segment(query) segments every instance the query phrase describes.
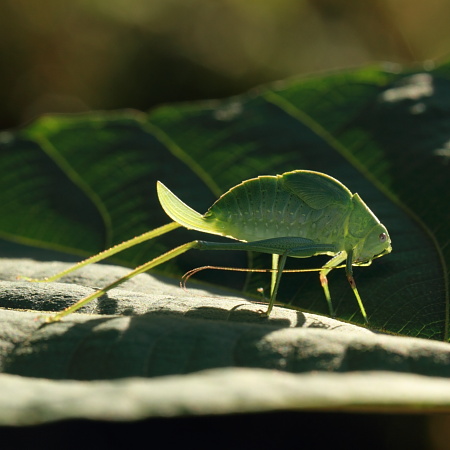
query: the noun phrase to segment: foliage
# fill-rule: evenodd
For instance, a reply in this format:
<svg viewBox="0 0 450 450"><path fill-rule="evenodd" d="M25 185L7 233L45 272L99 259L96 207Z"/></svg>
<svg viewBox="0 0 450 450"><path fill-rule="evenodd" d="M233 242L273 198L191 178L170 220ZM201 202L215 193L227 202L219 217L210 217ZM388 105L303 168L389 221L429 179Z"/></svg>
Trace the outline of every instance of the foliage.
<svg viewBox="0 0 450 450"><path fill-rule="evenodd" d="M79 380L135 376L175 375L181 385L195 379L197 370L220 385L228 378L233 394L238 388L237 375L255 377L255 387L269 382L279 385L310 376L317 388L342 379L343 408L361 402L375 408L379 400L413 409L428 403L444 408L448 403L449 382L434 377L447 377L448 344L435 342L448 339L449 195L445 187L448 179L449 65L427 71L393 73L376 66L283 82L223 101L163 106L148 113L133 111L101 112L72 116L45 116L17 132L1 133L0 202L0 234L4 240L86 256L168 222L156 198L155 183L159 179L196 210L204 212L220 194L246 178L298 169L316 170L334 176L354 192L358 192L390 232L394 251L366 268L356 268L355 278L367 311L372 331L309 314L327 314L327 308L316 273L284 275L279 297L298 312L278 310L269 323L250 323L238 313L242 300L224 307L218 317L214 312L222 301L215 297L213 306L203 297L184 293L166 281L159 287L164 307L156 302L154 287L145 295L130 296L126 287L99 301L96 311L109 314L105 318L72 316L58 324L40 328L34 313L1 311L4 379L17 384L30 382L21 376ZM39 310L59 309L65 301L80 299L85 289L67 283L87 284L75 278L61 284L37 285L14 281L4 282L3 307L29 309L37 298ZM176 278L193 267L209 264L244 267L248 264L268 267L269 261L259 257L247 262L246 255L194 251L159 268L159 274ZM201 234L181 229L122 253L115 261L132 267ZM341 270L329 276L331 293L339 320L362 323L358 308ZM270 281L257 275L247 279L231 273L204 272L203 280L235 289L244 287L249 296ZM23 261L5 262L1 278L11 280L17 275L49 274L51 266L30 267ZM210 364L202 348L229 342L240 345L223 352L224 361ZM131 355L138 349L143 356L121 373L112 362ZM190 344L188 359L170 359L171 351ZM109 270L88 282L88 286L104 286L113 272ZM366 398L364 382L378 379L380 390ZM292 267L320 266L321 258L292 262ZM396 397L401 380L412 384L405 398ZM278 408L304 408L312 404L285 401ZM320 404L319 396L311 396L316 405L336 406L331 398ZM378 336L374 329L409 337ZM133 312L144 315L118 318L109 315ZM311 359L304 359L303 349L311 345ZM164 355L167 361L155 367L155 358ZM355 395L344 387L354 380ZM170 414L190 409L180 404ZM313 371L337 372L314 377ZM192 333L192 341L176 330ZM155 378L157 384L176 380ZM242 410L237 403L227 411ZM200 411L214 412L211 404ZM431 394L439 389L441 401ZM106 352L100 358L97 345ZM140 311L142 301L151 303ZM364 371L356 380L354 371ZM201 364L193 364L198 353ZM253 353L246 353L250 341ZM386 377L376 371L390 372Z"/></svg>

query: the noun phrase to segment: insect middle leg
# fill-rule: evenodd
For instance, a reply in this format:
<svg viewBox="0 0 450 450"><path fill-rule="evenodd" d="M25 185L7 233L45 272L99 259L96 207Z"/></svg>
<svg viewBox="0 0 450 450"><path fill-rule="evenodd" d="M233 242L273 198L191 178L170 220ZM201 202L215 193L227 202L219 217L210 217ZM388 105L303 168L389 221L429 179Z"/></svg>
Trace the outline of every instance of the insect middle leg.
<svg viewBox="0 0 450 450"><path fill-rule="evenodd" d="M269 304L267 310L263 314L263 316L268 317L272 310L275 303L278 290L281 278L288 254L286 251L283 255L273 254L272 259L272 269L276 269L276 272L272 272L271 283L270 299Z"/></svg>
<svg viewBox="0 0 450 450"><path fill-rule="evenodd" d="M198 241L197 249L204 250L247 250L273 254L272 265L272 269L276 269L271 278L271 295L267 311L262 315L269 316L274 306L281 277L288 256L295 257L309 257L320 251L324 252L333 251L334 247L327 244L318 244L309 239L298 237L282 237L258 241L246 242L220 243L204 241Z"/></svg>

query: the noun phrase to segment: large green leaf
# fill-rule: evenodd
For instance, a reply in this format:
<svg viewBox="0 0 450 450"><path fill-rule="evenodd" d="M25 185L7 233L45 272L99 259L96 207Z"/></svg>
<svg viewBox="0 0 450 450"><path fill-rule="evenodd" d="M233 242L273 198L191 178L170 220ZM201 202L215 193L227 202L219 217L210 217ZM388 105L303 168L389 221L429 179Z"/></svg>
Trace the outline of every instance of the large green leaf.
<svg viewBox="0 0 450 450"><path fill-rule="evenodd" d="M393 241L394 253L375 262L371 268L357 270L357 281L373 327L395 333L446 340L448 324L448 242L445 224L448 220L448 197L444 185L448 169L441 151L445 146L445 131L431 120L437 114L435 105L445 105L445 97L433 87L447 83L444 67L434 72L418 74L394 74L371 68L294 81L231 99L200 104L165 106L146 114L131 111L44 117L16 133L4 133L2 137L2 213L0 234L7 239L84 254L93 253L164 223L167 219L156 198L155 181L161 179L192 207L204 212L217 196L244 179L263 174L273 174L300 168L316 170L330 174L361 195L389 230ZM327 314L327 308L315 273L284 276L279 299L307 310ZM130 265L141 263L177 244L198 237L198 233L178 231L171 236L156 240L127 251L115 260ZM198 265L210 264L246 266L246 261L231 254L200 254L193 253L160 268L167 273L179 274ZM329 278L338 317L359 323L362 319L345 278L338 271ZM211 275L209 281L237 287L238 276L228 273ZM254 276L246 285L251 294L269 281ZM317 258L306 262L319 267L325 260ZM444 116L445 110L441 107L437 111ZM302 260L297 266L306 267Z"/></svg>
<svg viewBox="0 0 450 450"><path fill-rule="evenodd" d="M107 282L124 273L127 269L106 265L97 265L65 277L64 283L36 284L15 280L20 266L34 275L45 275L68 265L11 259L0 263L1 277L12 281L0 282L0 301L11 309L0 311L0 380L0 425L28 425L63 419L135 420L144 418L310 409L331 411L348 410L384 411L388 408L403 412L449 411L450 407L450 348L448 344L432 340L376 334L364 328L316 315L276 308L269 320L262 320L257 305L237 296L225 295L225 292L193 289L184 294L170 279L142 274L85 308L94 315L73 314L59 323L44 325L37 312L12 309L59 309L93 290L84 286Z"/></svg>
<svg viewBox="0 0 450 450"><path fill-rule="evenodd" d="M55 379L39 385L44 396L30 400L43 416L25 416L30 407L20 394L15 396L16 419L0 418L4 422L32 423L66 417L122 417L108 409L55 410L48 398L58 392L71 404L79 389L91 389L74 381L133 377L137 380L107 382L97 385L105 406L112 391L121 402L133 389L145 389L146 406L138 402L128 418L191 413L254 411L311 407L376 409L385 403L411 410L421 407L448 408L448 362L448 343L448 331L449 195L446 189L449 166L447 119L450 102L448 66L421 73L391 73L377 66L288 81L230 99L192 104L163 106L147 114L135 111L101 112L72 116L44 116L20 130L0 134L0 232L3 254L17 259L3 259L0 270L2 282L1 306L18 311L0 311L2 385L27 393L33 389L32 376ZM278 297L294 310L276 308L270 320L260 320L258 304L251 304L238 293L244 286L248 297L269 284L268 275L247 277L233 272L203 271L196 277L210 283L185 295L177 285L182 272L207 264L243 267L249 264L268 267L270 259L231 252L191 252L157 268L160 281L143 274L85 309L103 316L72 315L56 325L42 326L35 313L20 310L58 310L93 291L89 287L102 287L123 274L126 269L101 265L88 267L55 284L33 284L16 280L17 275L44 276L60 270L61 265L29 262L22 256L40 259L63 259L61 252L84 257L170 221L157 201L155 183L159 179L191 206L203 213L220 194L245 179L264 174L274 174L297 169L317 170L334 176L363 198L391 233L394 251L366 268L355 268L355 278L369 316L371 331L345 322L362 323L362 317L342 270L335 270L328 279L339 321L329 319L317 273L284 274ZM114 256L114 262L133 267L180 244L206 235L180 229ZM179 403L169 392L189 391L204 381L215 386L211 392L198 390ZM214 394L229 379L228 389L220 401L197 406L199 395ZM319 257L290 262L290 267L319 267L327 260ZM256 387L244 398L238 379L253 379ZM256 402L257 392L273 391L275 396ZM166 400L158 411L153 408L156 392ZM363 387L378 378L378 388L369 392ZM312 371L337 372L314 378ZM373 333L380 330L403 336L383 336ZM350 383L358 388L352 393L345 387ZM408 389L397 389L402 382ZM228 290L217 291L219 284Z"/></svg>

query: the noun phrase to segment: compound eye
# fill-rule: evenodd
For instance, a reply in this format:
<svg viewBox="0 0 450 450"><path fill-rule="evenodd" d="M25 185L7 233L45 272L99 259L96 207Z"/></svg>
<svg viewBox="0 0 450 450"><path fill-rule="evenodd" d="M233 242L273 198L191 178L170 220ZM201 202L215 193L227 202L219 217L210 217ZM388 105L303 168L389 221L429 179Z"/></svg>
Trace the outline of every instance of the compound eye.
<svg viewBox="0 0 450 450"><path fill-rule="evenodd" d="M384 232L380 234L379 237L380 242L384 243L387 239L387 237L386 232L385 234Z"/></svg>

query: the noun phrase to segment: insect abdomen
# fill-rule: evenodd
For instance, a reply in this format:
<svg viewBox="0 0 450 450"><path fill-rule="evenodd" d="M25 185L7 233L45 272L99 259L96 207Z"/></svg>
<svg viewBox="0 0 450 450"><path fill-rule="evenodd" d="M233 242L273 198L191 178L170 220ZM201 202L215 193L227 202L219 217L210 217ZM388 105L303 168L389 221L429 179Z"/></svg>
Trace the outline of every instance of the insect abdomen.
<svg viewBox="0 0 450 450"><path fill-rule="evenodd" d="M185 204L163 185L158 182L158 197L166 213L174 220L187 228L228 237L247 242L282 237L300 237L314 241L319 244L331 244L337 248L342 247L345 222L351 210L351 192L340 183L332 178L316 172L304 171L293 171L279 176L263 176L245 181L228 191L215 202L205 215L201 215Z"/></svg>
<svg viewBox="0 0 450 450"><path fill-rule="evenodd" d="M282 176L263 176L241 183L226 193L213 205L205 216L208 221L214 222L215 226L222 231L224 235L247 241L261 240L278 237L288 237L292 236L308 238L320 242L328 242L341 222L338 216L341 210L340 205L318 209L314 209L282 184Z"/></svg>

